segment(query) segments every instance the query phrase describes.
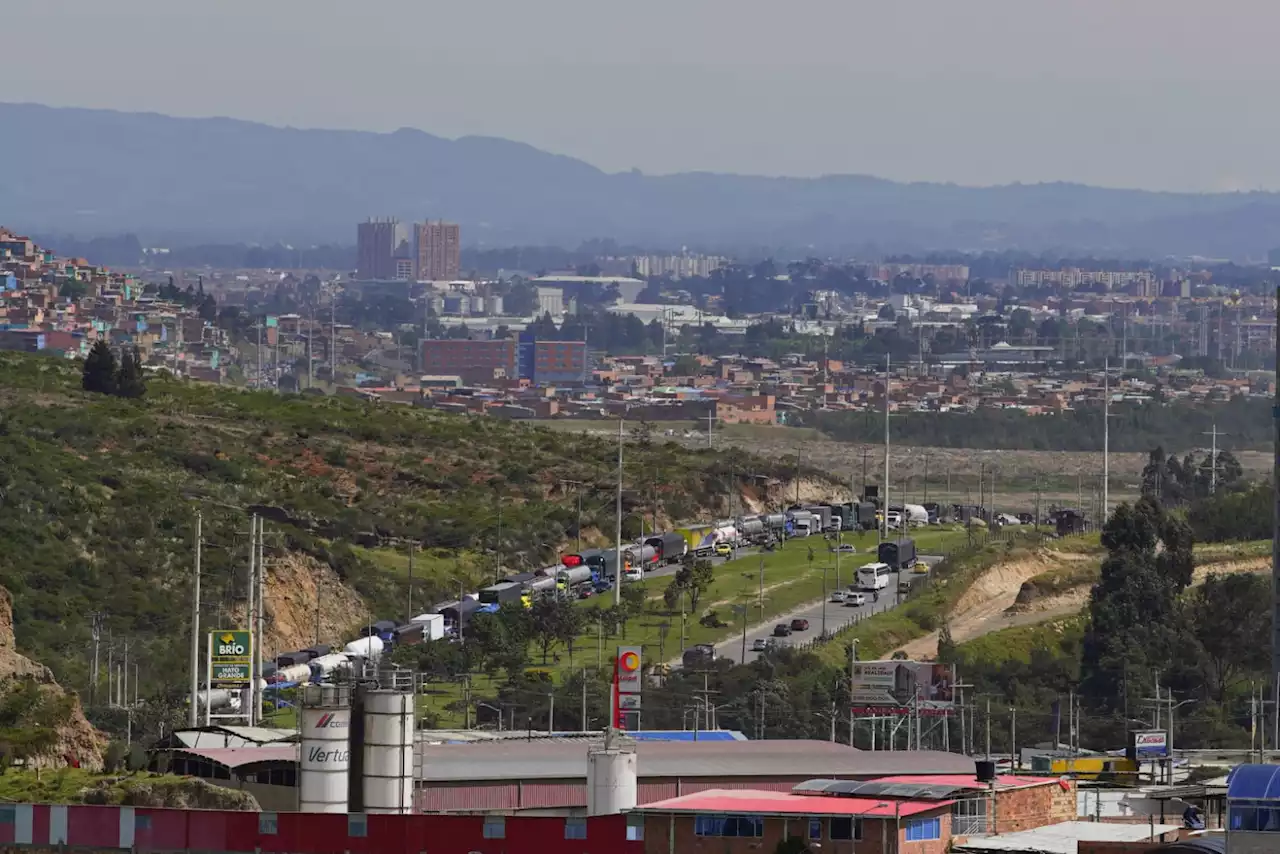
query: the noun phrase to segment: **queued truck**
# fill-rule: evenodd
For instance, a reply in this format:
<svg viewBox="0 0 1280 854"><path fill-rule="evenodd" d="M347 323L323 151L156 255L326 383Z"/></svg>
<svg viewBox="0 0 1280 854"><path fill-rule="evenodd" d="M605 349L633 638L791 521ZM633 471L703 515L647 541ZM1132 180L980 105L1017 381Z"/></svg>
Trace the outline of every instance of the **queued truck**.
<svg viewBox="0 0 1280 854"><path fill-rule="evenodd" d="M815 530L817 522L813 514L809 510L797 509L787 511L787 518L791 527L792 535L798 537L807 537L816 532Z"/></svg>
<svg viewBox="0 0 1280 854"><path fill-rule="evenodd" d="M810 504L797 509L808 510L815 518L815 530L811 530L811 533L820 533L835 530L832 526L833 515L831 506L823 504Z"/></svg>
<svg viewBox="0 0 1280 854"><path fill-rule="evenodd" d="M645 544L654 548L657 556L656 560L660 564L672 564L680 562L689 550L688 541L678 532L668 532L651 536L644 540Z"/></svg>
<svg viewBox="0 0 1280 854"><path fill-rule="evenodd" d="M913 539L907 538L902 538L895 541L886 541L879 544L877 556L879 561L888 565L896 571L907 569L913 566L917 559L916 545Z"/></svg>
<svg viewBox="0 0 1280 854"><path fill-rule="evenodd" d="M737 532L742 541L750 543L761 543L768 539L769 535L765 525L764 517L752 516L739 519L737 525Z"/></svg>
<svg viewBox="0 0 1280 854"><path fill-rule="evenodd" d="M687 551L697 556L706 556L712 554L717 541L716 526L709 524L702 524L680 529L674 532L683 536L687 544Z"/></svg>
<svg viewBox="0 0 1280 854"><path fill-rule="evenodd" d="M616 554L614 549L602 549L597 548L585 550L577 554L569 554L562 557L563 566L571 569L583 565L592 571L597 579L604 580L614 580L617 574L616 567ZM623 553L624 567L628 556L624 549Z"/></svg>

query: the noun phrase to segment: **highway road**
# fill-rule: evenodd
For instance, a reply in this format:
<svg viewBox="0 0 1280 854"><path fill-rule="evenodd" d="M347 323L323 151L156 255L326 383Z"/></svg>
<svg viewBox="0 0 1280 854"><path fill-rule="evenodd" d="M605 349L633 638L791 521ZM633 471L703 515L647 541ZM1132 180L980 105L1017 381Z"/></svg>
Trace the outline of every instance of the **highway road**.
<svg viewBox="0 0 1280 854"><path fill-rule="evenodd" d="M819 636L823 630L824 618L827 632L834 632L856 621L896 606L896 592L900 579L914 582L927 577L913 574L908 570L891 576L889 585L881 591L877 601L868 594L868 604L858 607L850 607L828 601L813 601L787 614L778 616L764 624L747 628L745 661L754 661L761 654L751 649L758 638L788 646L805 642ZM738 663L742 661L742 634L740 633L716 645L717 655ZM780 623L790 624L793 619L808 619L810 629L793 633L785 637L773 637L774 626ZM831 577L832 589L846 589L853 580L852 574L842 573L839 588L835 588L835 578ZM919 559L933 567L942 560L941 556L921 555Z"/></svg>

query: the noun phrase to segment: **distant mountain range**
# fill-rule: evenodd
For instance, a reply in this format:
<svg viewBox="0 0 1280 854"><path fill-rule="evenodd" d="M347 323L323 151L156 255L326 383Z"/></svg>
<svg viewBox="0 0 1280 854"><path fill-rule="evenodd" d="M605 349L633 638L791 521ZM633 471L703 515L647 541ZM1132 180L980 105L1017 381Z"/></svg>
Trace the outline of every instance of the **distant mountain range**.
<svg viewBox="0 0 1280 854"><path fill-rule="evenodd" d="M199 119L22 104L0 104L0 223L26 231L94 236L135 232L151 243L235 241L353 242L356 222L370 216L460 221L467 245L572 245L596 237L652 247L840 253L1005 249L1151 257L1196 255L1259 260L1280 243L1280 193L1187 194L1105 189L1063 183L975 188L947 184L899 183L855 174L805 179L698 173L650 176L635 172L609 174L578 160L502 139L473 136L450 140L407 128L389 134L284 128L225 118Z"/></svg>

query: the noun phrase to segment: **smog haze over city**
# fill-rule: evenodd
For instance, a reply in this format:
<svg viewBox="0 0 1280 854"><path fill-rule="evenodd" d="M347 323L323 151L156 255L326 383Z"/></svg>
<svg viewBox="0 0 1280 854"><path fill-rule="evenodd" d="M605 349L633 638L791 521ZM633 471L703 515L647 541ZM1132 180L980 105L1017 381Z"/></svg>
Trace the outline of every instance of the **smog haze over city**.
<svg viewBox="0 0 1280 854"><path fill-rule="evenodd" d="M833 0L467 1L40 0L0 14L0 845L36 850L454 854L804 854L1115 850L1141 854L1280 852L1280 571L1277 412L1280 269L1279 5L1252 0Z"/></svg>

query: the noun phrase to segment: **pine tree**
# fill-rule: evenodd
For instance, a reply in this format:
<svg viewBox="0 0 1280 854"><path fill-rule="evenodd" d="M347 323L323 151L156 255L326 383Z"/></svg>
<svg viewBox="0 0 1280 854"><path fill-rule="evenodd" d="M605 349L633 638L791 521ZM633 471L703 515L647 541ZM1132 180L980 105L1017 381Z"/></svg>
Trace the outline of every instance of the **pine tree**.
<svg viewBox="0 0 1280 854"><path fill-rule="evenodd" d="M82 376L82 386L85 391L103 394L115 394L117 379L116 360L109 346L105 341L99 340L93 346L85 361Z"/></svg>
<svg viewBox="0 0 1280 854"><path fill-rule="evenodd" d="M116 394L122 397L137 399L143 397L147 391L142 371L141 359L137 347L123 348L116 384Z"/></svg>

